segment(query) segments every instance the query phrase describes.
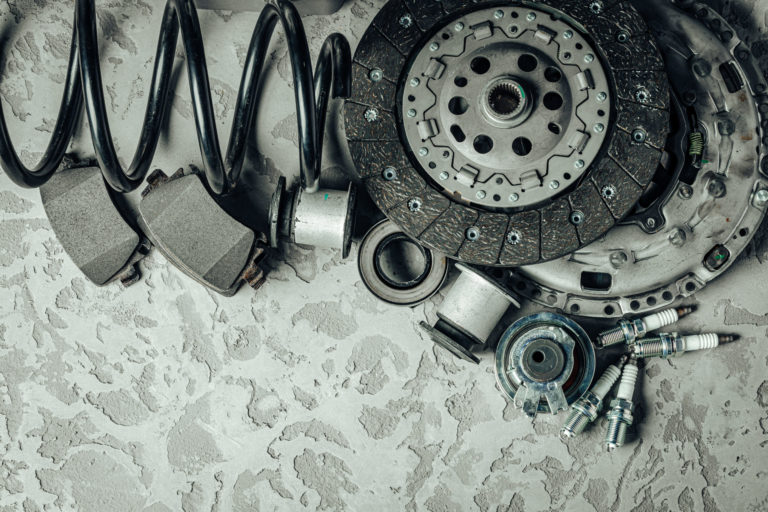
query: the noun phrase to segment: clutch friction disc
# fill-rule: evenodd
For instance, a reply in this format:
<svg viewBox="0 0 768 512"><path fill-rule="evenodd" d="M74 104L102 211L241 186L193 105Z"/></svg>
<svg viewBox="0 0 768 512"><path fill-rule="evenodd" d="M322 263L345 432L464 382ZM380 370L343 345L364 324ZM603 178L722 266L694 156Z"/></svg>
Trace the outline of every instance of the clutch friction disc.
<svg viewBox="0 0 768 512"><path fill-rule="evenodd" d="M525 2L391 0L386 4L362 38L353 63L353 94L345 106L346 133L352 157L373 201L394 222L419 243L463 262L494 266L518 266L551 260L572 252L597 239L632 210L659 166L670 129L670 94L663 61L644 21L630 3L613 0L597 1L555 0L544 4Z"/></svg>

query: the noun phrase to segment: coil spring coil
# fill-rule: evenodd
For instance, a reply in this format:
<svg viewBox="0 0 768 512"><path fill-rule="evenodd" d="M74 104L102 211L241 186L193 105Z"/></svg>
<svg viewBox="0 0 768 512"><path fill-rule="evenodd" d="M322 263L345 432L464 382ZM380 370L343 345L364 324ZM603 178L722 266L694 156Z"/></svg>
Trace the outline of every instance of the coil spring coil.
<svg viewBox="0 0 768 512"><path fill-rule="evenodd" d="M123 169L116 153L107 116L99 60L94 0L76 0L73 36L63 97L51 139L39 163L30 169L21 162L11 140L0 105L0 165L15 183L26 188L44 185L58 168L74 135L83 103L85 107L96 157L108 184L117 192L129 192L141 185L150 167L160 136L161 127L169 105L172 71L179 32L184 45L198 138L208 185L213 193L219 195L231 192L239 181L246 154L246 145L254 125L259 84L269 45L279 20L285 32L292 64L300 144L301 185L311 193L318 188L321 165L323 136L328 105L331 98L348 97L351 87L351 53L348 40L336 32L326 39L321 49L314 75L306 34L298 11L289 0L270 0L259 17L250 44L241 81L228 148L224 157L220 148L201 31L194 0L168 0L163 15L150 91L142 130L132 162L127 169Z"/></svg>

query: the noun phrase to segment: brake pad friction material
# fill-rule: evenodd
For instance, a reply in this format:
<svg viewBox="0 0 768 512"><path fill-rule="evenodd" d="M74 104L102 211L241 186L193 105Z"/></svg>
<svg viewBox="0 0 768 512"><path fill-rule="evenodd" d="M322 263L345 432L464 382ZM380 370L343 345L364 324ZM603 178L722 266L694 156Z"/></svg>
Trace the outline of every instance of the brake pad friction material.
<svg viewBox="0 0 768 512"><path fill-rule="evenodd" d="M59 171L45 184L40 188L41 199L54 232L68 255L87 278L97 285L101 286L119 278L127 285L136 281L138 275L133 265L141 248L141 237L123 218L114 203L98 167L84 167Z"/></svg>
<svg viewBox="0 0 768 512"><path fill-rule="evenodd" d="M235 220L222 210L205 188L199 176L176 174L169 178L157 170L149 179L150 186L145 192L139 207L142 222L150 239L169 261L197 281L226 296L232 296L246 280L254 289L264 283L264 272L257 267L265 253L261 246L266 239Z"/></svg>

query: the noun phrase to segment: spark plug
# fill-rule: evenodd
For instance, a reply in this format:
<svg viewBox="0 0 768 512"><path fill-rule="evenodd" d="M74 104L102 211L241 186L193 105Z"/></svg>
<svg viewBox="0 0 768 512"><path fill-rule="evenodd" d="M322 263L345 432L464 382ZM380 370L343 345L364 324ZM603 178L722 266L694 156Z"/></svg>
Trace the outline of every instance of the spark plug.
<svg viewBox="0 0 768 512"><path fill-rule="evenodd" d="M666 358L674 356L678 356L686 352L715 348L721 344L728 343L736 340L736 336L726 335L720 335L711 333L705 334L685 336L675 333L671 334L658 334L657 336L643 340L633 345L632 350L634 355L639 358L650 358L655 357Z"/></svg>
<svg viewBox="0 0 768 512"><path fill-rule="evenodd" d="M608 414L609 423L605 439L605 444L608 451L613 451L624 444L628 427L632 425L633 421L632 413L634 405L632 400L637 379L638 373L637 359L633 354L623 369L619 386L617 393L617 397L611 402L611 410Z"/></svg>
<svg viewBox="0 0 768 512"><path fill-rule="evenodd" d="M572 438L583 432L586 427L596 419L602 407L604 398L610 391L621 375L623 367L627 360L627 356L623 356L618 365L610 365L604 372L594 386L581 397L572 405L568 416L560 432L561 438Z"/></svg>
<svg viewBox="0 0 768 512"><path fill-rule="evenodd" d="M645 317L632 320L622 319L617 326L609 330L602 332L598 337L598 342L601 346L605 347L624 342L630 346L639 339L643 338L649 333L666 326L674 324L681 318L695 311L693 307L682 307L668 309Z"/></svg>

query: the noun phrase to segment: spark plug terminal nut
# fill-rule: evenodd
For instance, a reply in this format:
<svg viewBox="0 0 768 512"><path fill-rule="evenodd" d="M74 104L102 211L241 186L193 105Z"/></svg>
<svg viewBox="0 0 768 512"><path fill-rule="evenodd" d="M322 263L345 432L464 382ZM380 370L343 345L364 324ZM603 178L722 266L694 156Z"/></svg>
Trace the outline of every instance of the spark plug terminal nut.
<svg viewBox="0 0 768 512"><path fill-rule="evenodd" d="M737 340L736 336L728 335L720 335L712 333L683 336L677 333L668 334L662 333L654 337L639 342L632 346L632 351L634 356L640 358L650 358L654 357L667 358L681 355L686 352L709 349L715 348L721 344L727 343Z"/></svg>
<svg viewBox="0 0 768 512"><path fill-rule="evenodd" d="M632 345L639 339L645 338L647 334L663 327L671 325L675 323L681 318L695 311L693 307L681 307L668 309L645 317L631 320L623 319L612 329L602 332L598 337L598 343L604 347L610 346L621 343Z"/></svg>
<svg viewBox="0 0 768 512"><path fill-rule="evenodd" d="M617 365L610 365L604 372L593 387L573 404L560 433L561 438L572 438L578 435L584 431L586 427L596 419L602 407L604 399L621 375L623 367L627 360L625 355Z"/></svg>
<svg viewBox="0 0 768 512"><path fill-rule="evenodd" d="M637 358L633 355L623 369L619 386L616 397L611 403L611 409L607 416L609 421L608 427L606 432L605 443L606 449L610 452L621 446L625 443L628 429L633 423L633 412L634 408L633 397L639 370L637 364Z"/></svg>

